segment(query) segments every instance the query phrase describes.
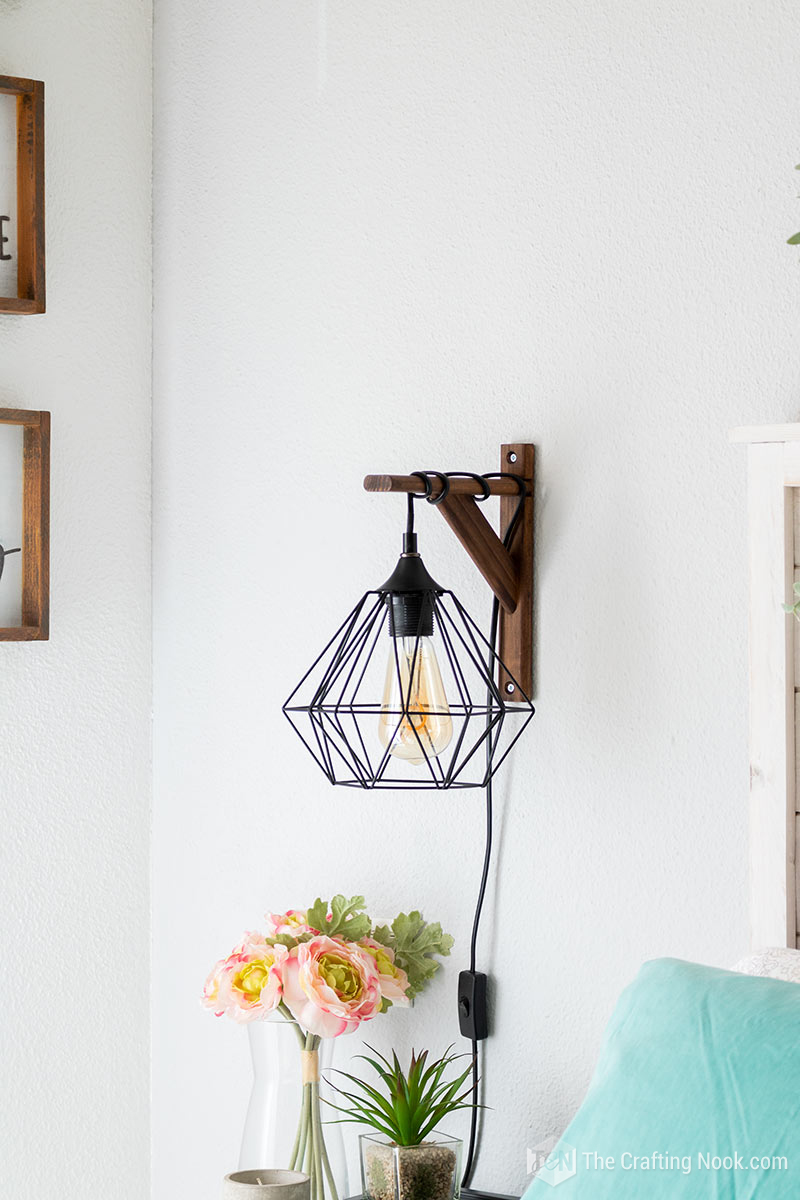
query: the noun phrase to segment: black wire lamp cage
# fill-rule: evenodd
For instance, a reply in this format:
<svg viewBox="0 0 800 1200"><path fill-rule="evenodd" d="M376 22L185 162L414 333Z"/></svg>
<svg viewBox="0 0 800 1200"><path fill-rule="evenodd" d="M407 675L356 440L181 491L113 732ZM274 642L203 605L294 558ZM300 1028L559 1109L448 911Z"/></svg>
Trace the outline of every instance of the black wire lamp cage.
<svg viewBox="0 0 800 1200"><path fill-rule="evenodd" d="M502 485L514 509L501 540L478 512L478 542L488 541L496 560L502 550L511 564L514 541L523 532L525 507L531 498L528 479L507 471L485 476L463 473L417 472L411 477L368 477L365 486L373 479L404 481L402 486L382 490L408 490L408 519L401 557L387 582L363 595L286 701L283 712L331 784L367 789L485 788L535 714L528 691L497 652L497 639L501 605L495 595L490 632L487 638L453 591L440 585L428 571L419 554L414 529L414 500L421 497L439 506L471 554L475 541L475 503L489 498ZM424 493L409 491L424 485Z"/></svg>

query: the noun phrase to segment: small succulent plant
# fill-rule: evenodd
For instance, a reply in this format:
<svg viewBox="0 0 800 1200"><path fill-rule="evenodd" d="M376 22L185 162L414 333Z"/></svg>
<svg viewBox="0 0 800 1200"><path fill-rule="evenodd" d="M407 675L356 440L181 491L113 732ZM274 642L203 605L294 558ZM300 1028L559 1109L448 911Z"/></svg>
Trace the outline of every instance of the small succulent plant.
<svg viewBox="0 0 800 1200"><path fill-rule="evenodd" d="M466 1098L473 1092L471 1086L461 1091L472 1070L472 1063L454 1079L444 1078L452 1062L466 1056L451 1054L452 1045L444 1055L428 1064L428 1050L418 1055L413 1051L407 1073L403 1071L396 1053L392 1051L392 1062L372 1048L368 1047L377 1058L359 1055L379 1076L379 1084L375 1086L347 1072L339 1071L359 1092L349 1091L333 1085L341 1097L349 1102L347 1107L328 1101L330 1106L345 1114L337 1121L368 1126L386 1135L399 1146L419 1146L449 1113L474 1107Z"/></svg>

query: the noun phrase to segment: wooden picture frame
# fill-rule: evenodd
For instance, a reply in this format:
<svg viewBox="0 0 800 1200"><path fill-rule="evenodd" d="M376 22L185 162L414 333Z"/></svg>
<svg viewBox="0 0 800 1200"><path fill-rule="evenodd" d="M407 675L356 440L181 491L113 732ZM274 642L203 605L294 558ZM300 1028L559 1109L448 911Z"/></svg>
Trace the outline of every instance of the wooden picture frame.
<svg viewBox="0 0 800 1200"><path fill-rule="evenodd" d="M50 470L50 412L0 408L0 437L4 426L21 426L23 430L22 451L22 551L21 624L0 628L0 641L28 641L47 640L49 636L49 506Z"/></svg>
<svg viewBox="0 0 800 1200"><path fill-rule="evenodd" d="M45 193L44 132L44 83L39 81L0 75L0 95L16 96L16 126L17 140L16 163L16 214L5 213L0 207L0 254L3 249L3 225L13 219L16 223L17 269L17 296L0 298L0 313L31 314L45 313ZM6 199L0 196L0 206Z"/></svg>

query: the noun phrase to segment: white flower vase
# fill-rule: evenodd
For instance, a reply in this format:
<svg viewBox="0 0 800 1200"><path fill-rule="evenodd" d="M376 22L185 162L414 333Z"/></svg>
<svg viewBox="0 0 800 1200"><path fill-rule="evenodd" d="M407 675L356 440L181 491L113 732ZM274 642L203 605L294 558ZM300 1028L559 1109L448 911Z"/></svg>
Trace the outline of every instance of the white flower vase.
<svg viewBox="0 0 800 1200"><path fill-rule="evenodd" d="M302 1170L311 1177L311 1200L344 1200L349 1194L346 1158L341 1126L331 1122L338 1114L321 1102L326 1098L334 1100L336 1095L321 1075L331 1067L336 1038L312 1039L318 1044L309 1050L302 1046L303 1033L295 1023L279 1017L249 1023L248 1030L254 1079L243 1133L239 1169L277 1168Z"/></svg>

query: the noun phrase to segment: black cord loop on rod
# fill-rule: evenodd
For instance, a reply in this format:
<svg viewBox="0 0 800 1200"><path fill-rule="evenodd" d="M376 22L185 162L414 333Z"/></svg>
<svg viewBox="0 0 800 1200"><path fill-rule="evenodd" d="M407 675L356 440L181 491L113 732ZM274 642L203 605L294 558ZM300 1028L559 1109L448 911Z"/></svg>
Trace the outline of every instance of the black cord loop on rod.
<svg viewBox="0 0 800 1200"><path fill-rule="evenodd" d="M481 475L476 473L463 471L447 472L448 478L471 478L481 487L483 495L473 497L477 503L482 503L491 497L491 490L487 480L492 476Z"/></svg>
<svg viewBox="0 0 800 1200"><path fill-rule="evenodd" d="M427 502L435 506L443 502L448 496L450 489L449 473L445 473L433 470L412 472L413 475L425 477L430 486L425 498ZM432 476L436 478L440 482L441 490L436 496L432 496Z"/></svg>
<svg viewBox="0 0 800 1200"><path fill-rule="evenodd" d="M422 480L425 491L421 493L409 493L412 499L420 498L428 500L432 494L433 486L432 481L429 477L429 473L421 471L415 471L410 474Z"/></svg>
<svg viewBox="0 0 800 1200"><path fill-rule="evenodd" d="M505 478L513 480L517 486L520 500L509 527L509 533L513 533L527 489L527 484L523 477L508 472L491 472L483 474L467 471L458 471L442 472L435 470L422 470L409 473L421 480L425 489L423 493L408 493L408 512L407 533L412 534L414 530L414 500L423 499L435 506L441 504L449 495L451 478L469 478L476 482L483 493L474 497L475 503L483 503L492 496L489 480ZM433 477L440 482L440 492L433 496ZM506 548L511 543L506 539Z"/></svg>

